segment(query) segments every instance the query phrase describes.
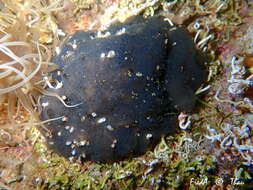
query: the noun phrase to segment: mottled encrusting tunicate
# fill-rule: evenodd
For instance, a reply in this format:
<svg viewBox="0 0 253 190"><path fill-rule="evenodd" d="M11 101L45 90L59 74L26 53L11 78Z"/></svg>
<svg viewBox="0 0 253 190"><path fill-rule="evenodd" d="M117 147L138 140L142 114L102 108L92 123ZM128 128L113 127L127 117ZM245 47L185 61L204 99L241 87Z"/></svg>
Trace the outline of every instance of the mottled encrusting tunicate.
<svg viewBox="0 0 253 190"><path fill-rule="evenodd" d="M69 36L63 43L58 54L51 60L60 67L55 71L48 74L48 91L56 93L59 97L44 95L41 99L42 111L40 115L41 121L61 117L61 119L49 122L41 129L47 140L48 146L58 153L70 159L99 161L104 162L117 161L132 155L140 155L157 143L161 137L174 131L177 127L177 117L179 112L192 110L195 104L195 97L194 93L204 80L203 60L196 49L190 34L184 29L180 27L172 26L161 17L155 17L144 19L138 16L131 19L124 23L118 23L111 26L106 31L91 31L87 32L79 31Z"/></svg>

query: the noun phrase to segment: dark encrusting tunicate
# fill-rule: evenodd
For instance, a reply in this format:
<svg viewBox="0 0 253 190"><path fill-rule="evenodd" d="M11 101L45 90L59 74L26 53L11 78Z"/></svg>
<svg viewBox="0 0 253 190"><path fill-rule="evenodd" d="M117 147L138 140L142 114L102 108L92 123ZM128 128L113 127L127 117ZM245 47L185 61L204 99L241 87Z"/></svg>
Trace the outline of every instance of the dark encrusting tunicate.
<svg viewBox="0 0 253 190"><path fill-rule="evenodd" d="M144 18L137 16L124 23L118 23L111 26L106 31L78 31L71 35L63 42L59 53L51 60L59 66L59 70L50 73L48 77L53 79L52 84L55 88L49 85L47 90L56 93L62 98L63 102L52 96L45 96L41 98L42 111L40 115L41 121L64 116L62 119L49 122L41 130L47 140L48 146L59 154L72 160L76 159L81 161L90 160L102 162L118 161L130 156L142 154L158 142L162 135L166 135L173 132L177 127L177 117L179 112L192 110L195 104L195 97L194 92L199 88L205 77L202 58L196 49L191 36L183 27L172 26L161 17ZM69 106L64 105L64 101Z"/></svg>

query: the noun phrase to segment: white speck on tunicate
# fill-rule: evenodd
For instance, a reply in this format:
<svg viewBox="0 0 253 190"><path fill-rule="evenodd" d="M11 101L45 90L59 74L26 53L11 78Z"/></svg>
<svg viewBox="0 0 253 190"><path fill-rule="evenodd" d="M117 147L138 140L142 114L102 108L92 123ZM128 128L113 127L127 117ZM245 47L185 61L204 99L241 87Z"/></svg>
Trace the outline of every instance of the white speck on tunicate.
<svg viewBox="0 0 253 190"><path fill-rule="evenodd" d="M123 28L117 31L116 34L117 35L121 35L125 33L126 32L126 28L124 26Z"/></svg>
<svg viewBox="0 0 253 190"><path fill-rule="evenodd" d="M71 127L69 131L71 133L74 131L74 127Z"/></svg>
<svg viewBox="0 0 253 190"><path fill-rule="evenodd" d="M103 123L107 120L105 119L107 118L103 117L101 118L96 122L100 124L101 123Z"/></svg>
<svg viewBox="0 0 253 190"><path fill-rule="evenodd" d="M116 54L114 50L110 50L107 55L107 58L113 58Z"/></svg>
<svg viewBox="0 0 253 190"><path fill-rule="evenodd" d="M94 112L91 113L92 117L94 117L94 118L98 115Z"/></svg>
<svg viewBox="0 0 253 190"><path fill-rule="evenodd" d="M144 75L140 72L137 72L136 75L138 77L142 77Z"/></svg>
<svg viewBox="0 0 253 190"><path fill-rule="evenodd" d="M148 140L152 138L152 134L147 134L146 137L147 141Z"/></svg>
<svg viewBox="0 0 253 190"><path fill-rule="evenodd" d="M111 131L115 130L114 129L111 125L107 125L106 128Z"/></svg>
<svg viewBox="0 0 253 190"><path fill-rule="evenodd" d="M77 48L77 44L75 39L72 45L72 48L75 49Z"/></svg>
<svg viewBox="0 0 253 190"><path fill-rule="evenodd" d="M114 139L112 145L111 143L111 148L115 148L117 141L117 139Z"/></svg>
<svg viewBox="0 0 253 190"><path fill-rule="evenodd" d="M86 140L82 140L84 141L80 141L80 146L82 146L86 145Z"/></svg>
<svg viewBox="0 0 253 190"><path fill-rule="evenodd" d="M86 117L84 116L81 117L81 122L85 121Z"/></svg>
<svg viewBox="0 0 253 190"><path fill-rule="evenodd" d="M105 58L106 54L105 56L105 53L101 53L100 56L100 58Z"/></svg>
<svg viewBox="0 0 253 190"><path fill-rule="evenodd" d="M104 33L103 34L100 30L99 32L98 30L97 35L96 37L99 38L105 38L110 36L112 34L108 31Z"/></svg>

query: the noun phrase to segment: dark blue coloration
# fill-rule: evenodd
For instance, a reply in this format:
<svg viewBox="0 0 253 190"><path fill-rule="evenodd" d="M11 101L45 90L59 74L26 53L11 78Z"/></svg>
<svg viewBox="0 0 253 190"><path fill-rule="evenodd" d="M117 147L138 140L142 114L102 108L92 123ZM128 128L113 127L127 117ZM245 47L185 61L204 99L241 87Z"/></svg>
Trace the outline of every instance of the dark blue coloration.
<svg viewBox="0 0 253 190"><path fill-rule="evenodd" d="M64 121L59 120L48 123L45 127L52 133L43 132L47 138L49 146L58 153L66 157L88 160L107 162L120 160L130 155L137 155L142 154L158 142L162 135L166 135L174 131L177 126L177 112L184 110L192 110L195 104L194 92L204 80L204 72L201 65L203 61L199 55L189 34L185 29L171 26L160 17L145 19L136 16L125 23L112 25L108 30L100 32L85 32L79 31L67 38L62 45L60 53L52 59L61 69L51 73L53 79L62 82L63 86L57 90L47 89L55 92L59 95L68 98L64 101L70 105L82 103L78 106L70 108L64 106L56 97L43 96L41 102L49 104L42 109L41 119L45 120L65 115Z"/></svg>

